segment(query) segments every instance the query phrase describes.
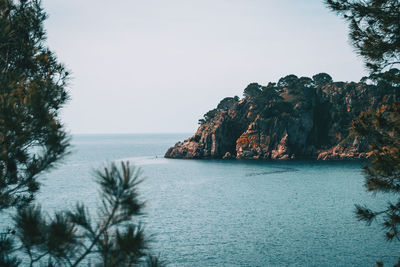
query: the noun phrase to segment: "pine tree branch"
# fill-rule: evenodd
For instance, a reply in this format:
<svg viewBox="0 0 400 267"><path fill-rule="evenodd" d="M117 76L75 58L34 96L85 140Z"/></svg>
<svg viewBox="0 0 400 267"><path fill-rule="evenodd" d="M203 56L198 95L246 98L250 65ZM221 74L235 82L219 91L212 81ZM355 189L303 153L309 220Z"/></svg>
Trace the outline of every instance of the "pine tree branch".
<svg viewBox="0 0 400 267"><path fill-rule="evenodd" d="M112 211L105 224L99 231L100 232L96 235L91 244L86 250L71 266L74 267L78 265L87 255L91 253L94 246L96 245L100 238L108 228L110 223L114 216L119 206L119 199L117 199L117 200L114 207L113 207Z"/></svg>
<svg viewBox="0 0 400 267"><path fill-rule="evenodd" d="M48 250L47 252L46 252L43 254L39 256L35 259L31 259L31 266L33 266L33 263L38 261L45 256L49 254Z"/></svg>

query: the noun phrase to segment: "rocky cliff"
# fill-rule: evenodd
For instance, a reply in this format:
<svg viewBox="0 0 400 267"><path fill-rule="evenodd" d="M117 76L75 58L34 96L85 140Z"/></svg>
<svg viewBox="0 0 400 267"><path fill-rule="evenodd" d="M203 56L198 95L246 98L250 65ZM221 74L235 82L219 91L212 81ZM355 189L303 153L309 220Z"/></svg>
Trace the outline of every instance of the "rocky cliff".
<svg viewBox="0 0 400 267"><path fill-rule="evenodd" d="M392 103L395 95L387 88L361 83L355 83L333 82L329 75L322 73L309 78L290 75L282 78L276 83L270 83L266 86L262 86L255 83L249 85L245 90L243 99L229 97L222 100L216 109L210 111L199 121L200 125L195 135L182 142L178 142L166 152L165 157L170 158L214 158L259 159L279 159L312 158L324 160L331 159L352 159L369 157L367 141L351 133L351 121L368 108L375 109L384 104Z"/></svg>

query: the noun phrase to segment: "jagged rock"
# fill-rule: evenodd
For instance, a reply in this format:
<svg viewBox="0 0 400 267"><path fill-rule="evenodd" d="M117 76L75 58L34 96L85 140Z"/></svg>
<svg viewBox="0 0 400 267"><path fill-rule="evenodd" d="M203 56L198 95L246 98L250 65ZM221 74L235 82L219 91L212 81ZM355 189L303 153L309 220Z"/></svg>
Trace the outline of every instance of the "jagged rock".
<svg viewBox="0 0 400 267"><path fill-rule="evenodd" d="M271 159L288 159L289 157L288 152L288 148L287 144L288 134L286 133L281 140L276 150L272 150L271 155Z"/></svg>
<svg viewBox="0 0 400 267"><path fill-rule="evenodd" d="M231 154L230 152L226 152L224 156L223 155L222 159L233 159L234 158Z"/></svg>
<svg viewBox="0 0 400 267"><path fill-rule="evenodd" d="M362 83L338 83L329 83L322 86L304 86L300 89L296 86L264 88L258 97L247 97L231 105L225 110L214 109L213 117L205 119L194 136L176 144L167 151L164 157L173 158L226 158L249 159L278 159L311 158L322 160L335 160L369 158L367 140L351 134L349 130L353 119L368 108L376 108L383 103L393 103L394 96L389 92L379 91L376 86L369 85Z"/></svg>

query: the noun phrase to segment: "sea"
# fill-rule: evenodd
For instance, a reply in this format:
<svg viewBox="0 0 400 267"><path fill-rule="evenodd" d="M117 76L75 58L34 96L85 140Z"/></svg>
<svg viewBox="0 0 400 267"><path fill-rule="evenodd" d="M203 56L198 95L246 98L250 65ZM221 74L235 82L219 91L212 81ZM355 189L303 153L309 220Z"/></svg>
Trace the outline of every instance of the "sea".
<svg viewBox="0 0 400 267"><path fill-rule="evenodd" d="M139 186L140 199L146 201L145 215L134 220L143 224L147 234L152 236L151 250L170 266L373 266L377 260L382 260L388 266L393 266L400 255L400 241L386 242L381 220L375 221L369 226L355 218L355 203L378 209L383 208L390 199L387 194L372 194L365 191L362 169L363 162L288 161L230 160L197 160L167 159L162 156L170 146L189 137L190 133L175 134L72 135L71 153L52 170L41 177L42 186L36 200L50 215L56 211L73 207L77 202L84 203L93 213L100 203L99 188L94 179L94 171L106 167L112 162L128 161L137 168L141 169L144 180Z"/></svg>

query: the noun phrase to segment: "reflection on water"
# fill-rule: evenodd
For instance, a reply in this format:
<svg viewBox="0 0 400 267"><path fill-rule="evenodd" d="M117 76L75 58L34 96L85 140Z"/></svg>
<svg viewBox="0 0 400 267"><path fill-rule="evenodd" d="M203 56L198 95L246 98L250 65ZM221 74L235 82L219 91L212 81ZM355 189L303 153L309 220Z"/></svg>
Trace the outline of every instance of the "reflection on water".
<svg viewBox="0 0 400 267"><path fill-rule="evenodd" d="M268 175L282 173L291 172L295 172L299 169L289 168L282 167L277 170L268 171L255 173L249 173L244 176L248 177L262 175Z"/></svg>

